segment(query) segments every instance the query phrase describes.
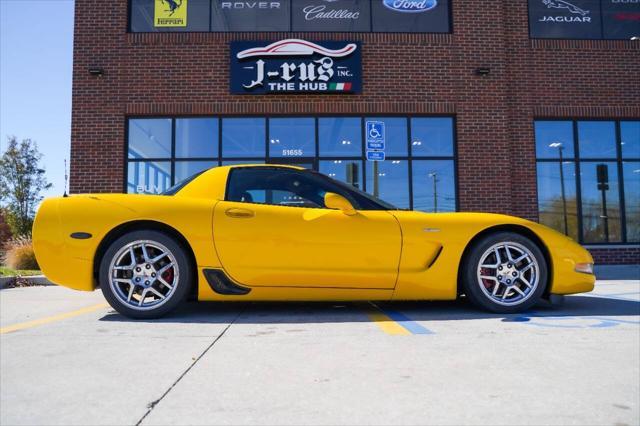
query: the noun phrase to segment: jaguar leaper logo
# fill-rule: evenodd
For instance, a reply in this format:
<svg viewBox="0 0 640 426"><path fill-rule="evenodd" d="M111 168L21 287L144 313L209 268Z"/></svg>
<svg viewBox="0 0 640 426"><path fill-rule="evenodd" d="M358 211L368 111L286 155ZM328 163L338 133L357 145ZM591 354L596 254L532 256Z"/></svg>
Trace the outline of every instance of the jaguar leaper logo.
<svg viewBox="0 0 640 426"><path fill-rule="evenodd" d="M437 6L437 0L382 0L384 6L391 10L399 12L412 13L419 13L429 11Z"/></svg>
<svg viewBox="0 0 640 426"><path fill-rule="evenodd" d="M543 0L543 3L549 8L563 9L567 9L571 13L575 14L579 14L585 17L590 11L582 9L573 4L563 0Z"/></svg>
<svg viewBox="0 0 640 426"><path fill-rule="evenodd" d="M188 0L155 0L154 15L154 26L159 27L187 27L187 4Z"/></svg>

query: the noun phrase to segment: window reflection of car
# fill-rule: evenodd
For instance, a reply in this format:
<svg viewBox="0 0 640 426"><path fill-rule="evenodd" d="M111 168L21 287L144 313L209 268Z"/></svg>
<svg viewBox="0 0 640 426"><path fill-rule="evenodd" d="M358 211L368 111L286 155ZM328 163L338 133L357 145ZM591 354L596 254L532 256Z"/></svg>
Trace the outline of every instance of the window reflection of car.
<svg viewBox="0 0 640 426"><path fill-rule="evenodd" d="M123 315L136 318L155 318L167 313L187 298L222 301L317 300L453 300L463 295L476 305L499 314L524 310L550 295L583 292L593 289L592 259L588 252L565 236L539 224L509 216L478 213L443 213L433 214L400 210L352 186L299 167L266 165L243 165L212 168L173 187L161 195L117 194L76 195L45 200L37 214L33 230L34 248L43 271L51 281L79 290L92 290L99 286L108 302Z"/></svg>

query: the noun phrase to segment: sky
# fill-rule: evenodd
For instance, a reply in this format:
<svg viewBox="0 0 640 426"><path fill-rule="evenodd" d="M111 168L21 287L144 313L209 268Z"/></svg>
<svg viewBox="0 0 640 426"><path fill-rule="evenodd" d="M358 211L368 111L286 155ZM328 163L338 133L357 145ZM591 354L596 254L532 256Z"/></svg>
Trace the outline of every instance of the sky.
<svg viewBox="0 0 640 426"><path fill-rule="evenodd" d="M0 0L0 154L7 148L7 136L15 135L19 140L29 138L37 142L39 150L43 155L42 163L46 171L47 178L54 186L42 195L49 196L61 195L64 190L64 160L69 158L70 141L72 73L73 20L74 8L73 0Z"/></svg>

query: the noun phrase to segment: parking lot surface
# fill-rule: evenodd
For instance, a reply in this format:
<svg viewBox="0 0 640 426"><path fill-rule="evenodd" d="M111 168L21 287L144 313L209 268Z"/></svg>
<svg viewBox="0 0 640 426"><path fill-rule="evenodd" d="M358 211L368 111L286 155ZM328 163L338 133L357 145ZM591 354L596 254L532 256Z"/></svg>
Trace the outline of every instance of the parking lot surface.
<svg viewBox="0 0 640 426"><path fill-rule="evenodd" d="M37 287L0 290L0 421L1 425L36 424L133 424L154 425L177 424L484 424L501 425L540 424L638 425L640 421L640 281L599 281L593 293L567 297L562 307L543 304L524 314L501 316L475 310L462 301L407 303L189 303L171 317L153 321L135 321L122 317L107 306L100 292L82 293L58 287Z"/></svg>

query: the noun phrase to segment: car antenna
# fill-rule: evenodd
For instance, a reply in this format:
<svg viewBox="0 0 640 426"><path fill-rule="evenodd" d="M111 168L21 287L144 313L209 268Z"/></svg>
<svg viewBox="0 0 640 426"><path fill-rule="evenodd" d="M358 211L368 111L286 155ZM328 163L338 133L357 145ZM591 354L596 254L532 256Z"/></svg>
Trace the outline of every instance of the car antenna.
<svg viewBox="0 0 640 426"><path fill-rule="evenodd" d="M65 171L64 178L64 188L63 197L68 197L67 190L67 183L68 179L67 168L67 161L65 157L64 162L64 173Z"/></svg>

